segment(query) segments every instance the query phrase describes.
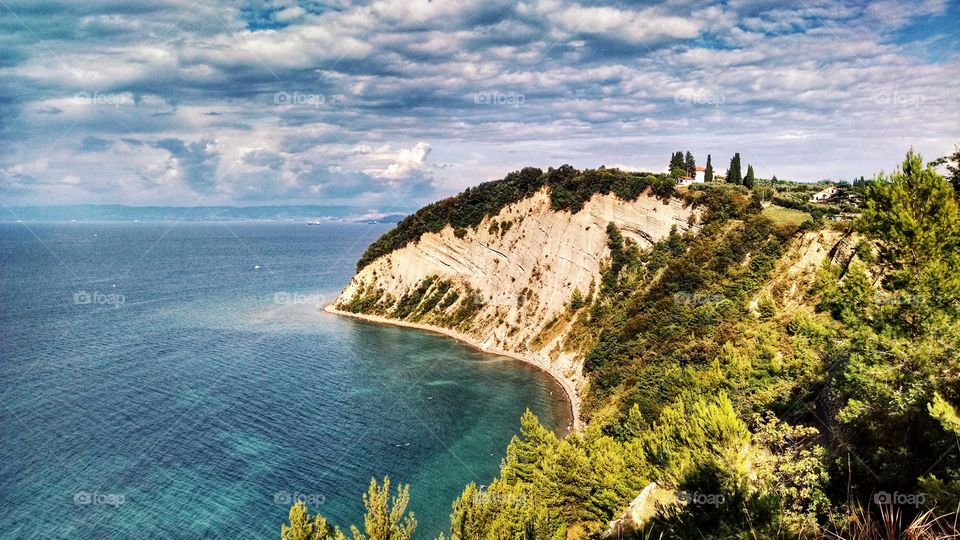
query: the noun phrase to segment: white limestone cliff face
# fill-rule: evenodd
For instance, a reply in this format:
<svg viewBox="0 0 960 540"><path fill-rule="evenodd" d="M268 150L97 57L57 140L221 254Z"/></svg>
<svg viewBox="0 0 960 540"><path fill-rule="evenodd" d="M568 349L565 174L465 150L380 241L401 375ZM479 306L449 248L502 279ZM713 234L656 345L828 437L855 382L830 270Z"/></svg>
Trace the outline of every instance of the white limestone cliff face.
<svg viewBox="0 0 960 540"><path fill-rule="evenodd" d="M698 211L674 198L667 202L646 194L633 201L623 201L612 195L594 195L579 213L551 210L549 193L546 188L528 198L508 206L459 238L450 226L437 233L424 234L418 241L377 259L358 272L334 304L340 308L365 290L379 289L383 297L395 302L415 290L423 279L433 276L454 283L453 288L463 291L475 289L483 305L469 323L455 328L470 341L486 350L511 352L520 355L572 385L578 392L583 390L582 353L562 349L568 328L552 328L548 336L541 335L545 326L565 311L575 289L587 295L591 288L599 286L603 264L609 261L607 226L612 221L625 237L635 241L644 249L667 236L674 226L679 231L695 228ZM463 301L463 296L442 310L438 307L417 322L451 327L440 322L444 313L453 313ZM490 231L493 222L509 225L509 229Z"/></svg>

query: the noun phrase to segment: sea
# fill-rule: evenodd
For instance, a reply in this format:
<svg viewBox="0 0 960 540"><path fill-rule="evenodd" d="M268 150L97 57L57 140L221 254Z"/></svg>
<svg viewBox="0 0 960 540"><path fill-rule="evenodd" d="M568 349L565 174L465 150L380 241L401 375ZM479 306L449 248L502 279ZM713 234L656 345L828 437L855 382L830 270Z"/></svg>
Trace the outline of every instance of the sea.
<svg viewBox="0 0 960 540"><path fill-rule="evenodd" d="M362 250L391 227L382 223L222 222L152 222L4 223L0 232L0 538L185 538L277 539L292 502L300 500L346 530L353 523L363 529L363 496L372 478L410 485L410 506L419 523L415 538L434 538L448 527L452 502L470 481L485 486L495 475L527 407L559 434L571 421L563 391L549 376L519 362L477 351L442 335L369 323L321 311L349 281Z"/></svg>

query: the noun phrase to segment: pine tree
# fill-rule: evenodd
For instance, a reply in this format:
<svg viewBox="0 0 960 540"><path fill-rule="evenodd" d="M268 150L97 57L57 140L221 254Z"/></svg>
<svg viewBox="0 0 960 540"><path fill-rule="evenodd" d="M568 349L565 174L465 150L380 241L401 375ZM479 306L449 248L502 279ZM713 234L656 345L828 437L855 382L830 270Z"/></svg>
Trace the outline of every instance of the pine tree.
<svg viewBox="0 0 960 540"><path fill-rule="evenodd" d="M891 303L893 310L909 332L915 336L924 328L937 321L937 312L947 312L958 316L957 304L960 300L960 213L952 186L929 165L924 167L922 158L911 150L900 168L890 176L878 176L867 186L867 203L858 226L868 237L879 241L879 261L884 269L883 288L913 301Z"/></svg>
<svg viewBox="0 0 960 540"><path fill-rule="evenodd" d="M331 528L324 517L320 515L311 516L304 502L299 501L289 510L289 525L281 525L281 540L347 540L342 531L337 527Z"/></svg>
<svg viewBox="0 0 960 540"><path fill-rule="evenodd" d="M695 176L695 172L696 166L694 158L691 152L687 151L685 155L684 162L684 167L686 171L687 176Z"/></svg>
<svg viewBox="0 0 960 540"><path fill-rule="evenodd" d="M741 165L740 153L736 153L731 159L729 168L727 174L727 182L738 185L742 184Z"/></svg>
<svg viewBox="0 0 960 540"><path fill-rule="evenodd" d="M955 152L948 156L941 157L929 163L935 167L945 165L948 173L944 177L950 182L954 189L955 195L960 199L960 145L958 145Z"/></svg>
<svg viewBox="0 0 960 540"><path fill-rule="evenodd" d="M705 182L713 182L713 169L711 159L711 157L708 153L708 156L705 168L704 179Z"/></svg>
<svg viewBox="0 0 960 540"><path fill-rule="evenodd" d="M747 173L743 180L743 184L747 187L751 189L754 187L755 181L755 174L752 165L748 165Z"/></svg>
<svg viewBox="0 0 960 540"><path fill-rule="evenodd" d="M539 461L556 446L558 441L556 436L549 430L543 427L533 413L528 408L521 418L521 434L513 438L507 448L507 457L501 469L501 475L508 482L522 481L527 482L532 481L536 474Z"/></svg>
<svg viewBox="0 0 960 540"><path fill-rule="evenodd" d="M397 495L390 499L390 479L385 476L382 488L377 485L376 479L372 479L367 493L363 498L364 505L367 511L364 525L366 537L355 527L351 529L354 539L383 540L410 540L416 527L417 522L413 513L406 514L406 508L409 502L409 485L397 487Z"/></svg>
<svg viewBox="0 0 960 540"><path fill-rule="evenodd" d="M778 181L778 180L776 176L777 175L773 175L771 179L771 183L777 183Z"/></svg>

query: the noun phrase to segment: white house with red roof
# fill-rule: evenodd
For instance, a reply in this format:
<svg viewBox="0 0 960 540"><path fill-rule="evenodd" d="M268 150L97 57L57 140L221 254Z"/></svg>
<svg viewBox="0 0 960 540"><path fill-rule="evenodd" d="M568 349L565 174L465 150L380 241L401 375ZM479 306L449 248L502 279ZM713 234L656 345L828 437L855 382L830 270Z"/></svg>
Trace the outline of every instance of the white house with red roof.
<svg viewBox="0 0 960 540"><path fill-rule="evenodd" d="M816 193L811 196L811 202L825 202L835 195L840 190L835 186L831 185L821 191Z"/></svg>
<svg viewBox="0 0 960 540"><path fill-rule="evenodd" d="M705 182L705 167L697 166L695 168L695 174L692 176L685 176L677 178L677 186L688 186L694 183L700 183Z"/></svg>

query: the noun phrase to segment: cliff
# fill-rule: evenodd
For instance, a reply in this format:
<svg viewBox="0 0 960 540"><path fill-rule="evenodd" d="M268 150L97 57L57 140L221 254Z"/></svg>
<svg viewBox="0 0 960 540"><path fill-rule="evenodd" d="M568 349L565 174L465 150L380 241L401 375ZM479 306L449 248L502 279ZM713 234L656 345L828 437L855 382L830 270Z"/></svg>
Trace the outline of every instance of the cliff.
<svg viewBox="0 0 960 540"><path fill-rule="evenodd" d="M335 310L374 317L380 320L438 329L487 351L510 355L534 364L556 377L571 395L575 410L587 383L583 375L582 351L566 343L572 324L563 318L576 291L586 298L598 286L604 265L609 265L607 224L614 223L625 237L644 249L668 235L673 227L680 231L696 228L698 211L678 198L660 199L647 192L628 202L612 194L594 194L578 212L552 210L549 188L544 187L529 197L504 207L497 214L485 217L475 229L443 228L440 232L423 234L418 240L372 261L359 271L334 303Z"/></svg>

